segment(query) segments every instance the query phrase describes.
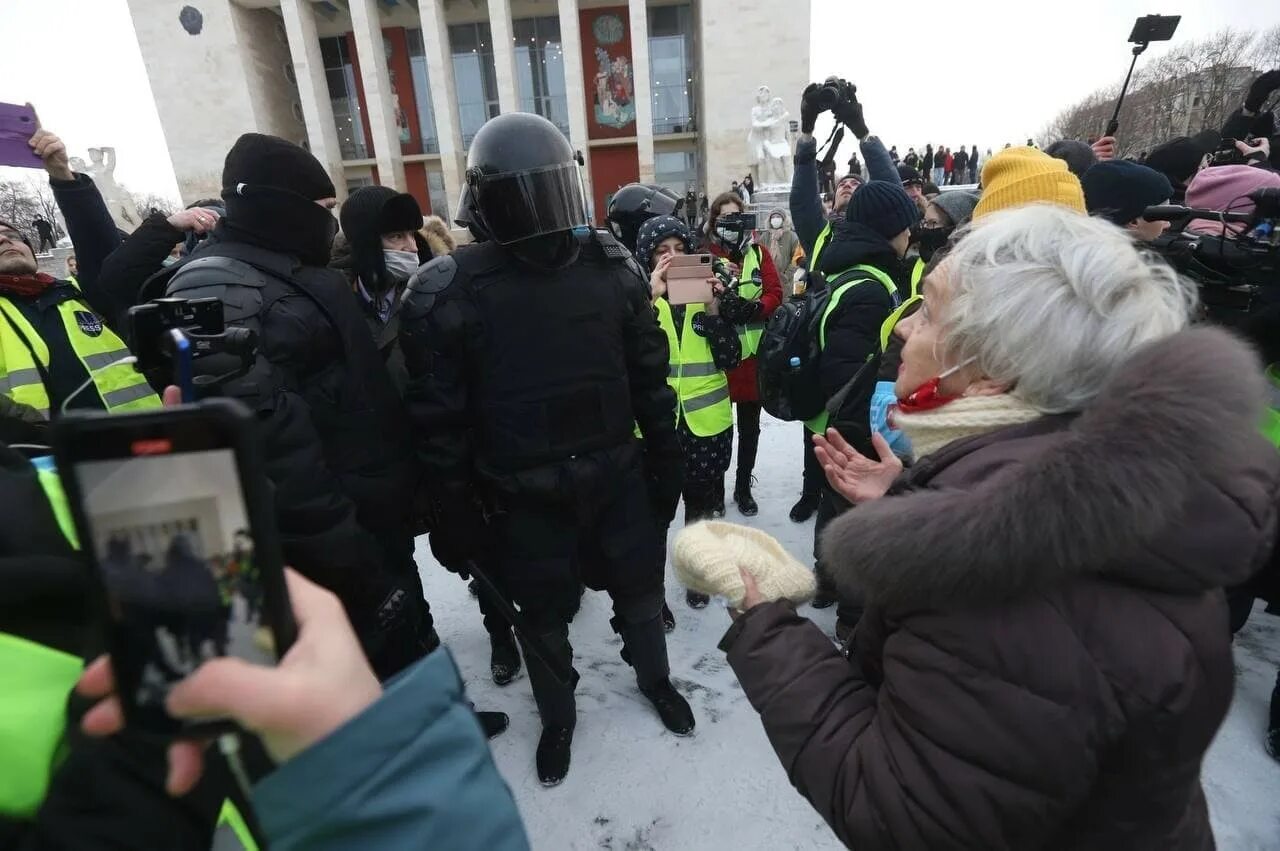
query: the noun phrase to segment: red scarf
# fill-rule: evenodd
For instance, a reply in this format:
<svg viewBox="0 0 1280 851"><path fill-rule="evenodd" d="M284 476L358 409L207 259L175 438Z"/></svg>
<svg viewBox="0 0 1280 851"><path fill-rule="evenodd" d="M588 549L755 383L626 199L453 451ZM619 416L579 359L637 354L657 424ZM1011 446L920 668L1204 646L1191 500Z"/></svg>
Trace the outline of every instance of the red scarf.
<svg viewBox="0 0 1280 851"><path fill-rule="evenodd" d="M25 297L32 297L39 296L55 283L56 279L46 274L41 273L34 275L0 275L0 293Z"/></svg>
<svg viewBox="0 0 1280 851"><path fill-rule="evenodd" d="M960 397L959 395L944 395L939 392L941 377L937 377L926 382L914 391L906 398L891 407L888 413L889 426L894 427L893 419L895 413L915 414L936 409L943 406Z"/></svg>

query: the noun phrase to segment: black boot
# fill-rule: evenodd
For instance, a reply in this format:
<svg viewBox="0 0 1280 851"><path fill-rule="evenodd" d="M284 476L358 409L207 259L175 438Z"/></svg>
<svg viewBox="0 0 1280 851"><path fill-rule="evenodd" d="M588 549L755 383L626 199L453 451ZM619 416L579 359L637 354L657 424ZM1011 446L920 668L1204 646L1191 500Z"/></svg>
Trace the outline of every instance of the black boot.
<svg viewBox="0 0 1280 851"><path fill-rule="evenodd" d="M503 733L509 727L509 719L506 713L491 711L477 711L473 709L487 738L491 739Z"/></svg>
<svg viewBox="0 0 1280 851"><path fill-rule="evenodd" d="M663 624L663 629L665 633L669 633L674 630L676 623L673 613L665 601L662 606L661 616Z"/></svg>
<svg viewBox="0 0 1280 851"><path fill-rule="evenodd" d="M790 511L790 518L793 522L800 523L808 521L814 514L817 510L819 502L819 494L802 493L802 495L798 502L794 504Z"/></svg>
<svg viewBox="0 0 1280 851"><path fill-rule="evenodd" d="M690 706L686 699L674 688L669 679L664 679L650 687L641 689L642 694L653 704L666 728L677 735L686 736L694 732L695 720Z"/></svg>
<svg viewBox="0 0 1280 851"><path fill-rule="evenodd" d="M723 518L725 514L724 481L722 476L715 482L716 492L716 500L713 508L712 515L715 518Z"/></svg>
<svg viewBox="0 0 1280 851"><path fill-rule="evenodd" d="M497 685L504 686L510 683L514 679L521 669L521 658L514 638L509 627L504 632L490 636L491 648L491 674L493 682Z"/></svg>
<svg viewBox="0 0 1280 851"><path fill-rule="evenodd" d="M569 769L573 731L572 727L545 727L541 735L536 751L536 768L541 785L548 787L555 786L562 782Z"/></svg>
<svg viewBox="0 0 1280 851"><path fill-rule="evenodd" d="M748 475L744 477L739 473L734 492L734 501L737 505L740 513L744 516L750 517L758 515L758 505L752 494L751 488L754 477Z"/></svg>
<svg viewBox="0 0 1280 851"><path fill-rule="evenodd" d="M690 590L686 590L686 602L689 607L695 609L704 609L709 603L710 599L709 595Z"/></svg>
<svg viewBox="0 0 1280 851"><path fill-rule="evenodd" d="M1269 727L1266 735L1265 746L1268 753L1275 759L1280 761L1280 672L1278 672L1275 686L1271 697Z"/></svg>

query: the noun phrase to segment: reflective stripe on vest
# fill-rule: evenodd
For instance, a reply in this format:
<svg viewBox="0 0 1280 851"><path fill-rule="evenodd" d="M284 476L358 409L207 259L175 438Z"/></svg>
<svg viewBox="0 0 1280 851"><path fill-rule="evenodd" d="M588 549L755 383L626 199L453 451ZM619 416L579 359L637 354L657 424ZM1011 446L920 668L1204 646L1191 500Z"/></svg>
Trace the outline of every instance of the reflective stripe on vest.
<svg viewBox="0 0 1280 851"><path fill-rule="evenodd" d="M1262 433L1274 446L1280 449L1280 363L1273 363L1266 369L1266 376L1268 380L1269 398L1268 407L1264 415L1264 421L1262 425Z"/></svg>
<svg viewBox="0 0 1280 851"><path fill-rule="evenodd" d="M865 273L866 277L861 276L837 285L830 298L819 323L819 341L820 351L826 348L826 324L829 317L834 311L845 294L855 286L874 279L885 287L892 300L896 303L899 297L897 287L890 276L881 270L869 265L859 264L835 277L833 281L854 271ZM830 418L828 411L824 410L804 423L810 432L820 434L825 432ZM884 327L882 323L881 336L881 344L885 344Z"/></svg>
<svg viewBox="0 0 1280 851"><path fill-rule="evenodd" d="M715 366L709 342L693 330L693 317L705 309L700 305L686 305L683 333L677 337L670 306L665 299L659 299L656 304L659 324L667 335L670 355L668 382L676 393L678 411L682 414L689 429L697 437L707 437L720 434L732 426L732 409L727 378L724 371Z"/></svg>
<svg viewBox="0 0 1280 851"><path fill-rule="evenodd" d="M13 635L0 632L0 679L5 684L0 692L0 763L5 767L0 773L0 817L22 820L31 820L44 798L54 770L60 760L65 731L67 698L83 669L83 661L74 655ZM72 545L78 547L65 494L50 459L44 458L33 462L41 485L62 531Z"/></svg>
<svg viewBox="0 0 1280 851"><path fill-rule="evenodd" d="M763 293L762 282L757 282L756 276L761 270L761 248L753 243L745 255L739 277L738 295L749 301L758 301ZM742 360L756 355L765 329L765 320L761 320L738 327Z"/></svg>
<svg viewBox="0 0 1280 851"><path fill-rule="evenodd" d="M259 848L244 818L230 799L226 799L223 803L214 833L210 851L259 851Z"/></svg>
<svg viewBox="0 0 1280 851"><path fill-rule="evenodd" d="M110 365L132 354L124 344L81 300L68 299L57 306L69 343L93 381L106 410L113 412L161 408L161 400L151 389L145 378L129 364ZM48 369L50 358L48 347L37 331L8 299L0 298L0 309L7 320L0 322L0 392L49 416L50 401L40 368Z"/></svg>
<svg viewBox="0 0 1280 851"><path fill-rule="evenodd" d="M808 270L817 270L821 253L830 241L833 235L832 225L828 222L818 236L815 241L811 257L808 264Z"/></svg>

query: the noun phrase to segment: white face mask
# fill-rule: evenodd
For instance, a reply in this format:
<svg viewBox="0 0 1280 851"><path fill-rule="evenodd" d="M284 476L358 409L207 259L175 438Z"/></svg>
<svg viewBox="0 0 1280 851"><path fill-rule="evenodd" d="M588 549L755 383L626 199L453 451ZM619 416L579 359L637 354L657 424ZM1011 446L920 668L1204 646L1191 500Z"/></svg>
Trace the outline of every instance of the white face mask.
<svg viewBox="0 0 1280 851"><path fill-rule="evenodd" d="M769 224L771 229L782 229L784 222L783 218L779 216L775 216L770 219Z"/></svg>
<svg viewBox="0 0 1280 851"><path fill-rule="evenodd" d="M389 277L398 283L408 280L420 265L418 252L410 251L383 249L384 260Z"/></svg>

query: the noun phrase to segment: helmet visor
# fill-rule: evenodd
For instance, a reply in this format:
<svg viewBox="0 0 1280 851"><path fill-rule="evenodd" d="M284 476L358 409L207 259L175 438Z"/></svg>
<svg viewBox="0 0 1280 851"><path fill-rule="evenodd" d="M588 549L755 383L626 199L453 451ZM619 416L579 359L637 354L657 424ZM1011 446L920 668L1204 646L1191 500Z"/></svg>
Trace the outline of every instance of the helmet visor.
<svg viewBox="0 0 1280 851"><path fill-rule="evenodd" d="M577 163L569 163L524 171L481 176L474 189L474 197L487 229L495 241L504 245L544 235L568 231L588 225L583 187Z"/></svg>

